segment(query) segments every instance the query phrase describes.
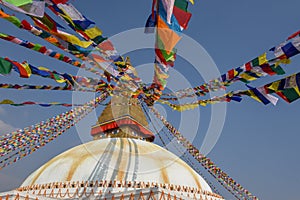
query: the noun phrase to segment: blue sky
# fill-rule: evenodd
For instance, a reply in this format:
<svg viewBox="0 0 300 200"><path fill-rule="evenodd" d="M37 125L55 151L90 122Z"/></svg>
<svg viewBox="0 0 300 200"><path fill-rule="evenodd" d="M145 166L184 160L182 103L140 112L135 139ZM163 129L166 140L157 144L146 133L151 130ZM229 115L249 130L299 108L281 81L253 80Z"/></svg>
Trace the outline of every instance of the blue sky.
<svg viewBox="0 0 300 200"><path fill-rule="evenodd" d="M300 108L300 100L289 105L281 99L276 106L269 105L265 106L247 97L240 103L228 103L224 127L221 136L213 149L208 155L216 164L251 192L262 199L297 199L298 195L300 176L298 172L300 162L298 153L300 149L299 145L300 136L298 132L298 115ZM283 41L291 34L300 29L299 23L300 15L299 10L300 2L295 0L277 1L240 1L236 0L220 1L209 0L211 1L196 1L194 6L189 7L193 15L188 29L185 33L204 47L216 64L220 72L223 73L232 68L237 67L261 54ZM151 2L138 0L124 1L111 0L112 1L79 0L71 2L89 18L95 21L107 37L130 29L142 27L150 13ZM78 134L75 128L72 129L32 155L0 171L0 191L8 190L19 186L26 177L41 165L56 155L68 149L81 143L81 138L86 138L82 133ZM62 107L44 108L33 106L22 107L0 106L0 129L2 133L18 128L25 127L68 110ZM62 72L77 74L77 69L73 67L0 40L0 56L6 56L19 61L26 60L35 65L41 65ZM11 99L17 102L30 100L46 102L72 102L72 94L67 92L52 91L28 91L6 90L1 89L0 93L1 99ZM200 148L210 120L211 107L200 108L201 122L195 122L186 120L184 125L189 127L189 123L200 123L200 128L193 143ZM180 57L175 65L175 69L185 75L193 86L199 85L203 83L202 77L194 76L192 67ZM15 72L9 76L0 78L0 83L9 83L52 84L52 81L38 78L20 79ZM0 22L2 32L18 36L36 42L43 43L42 41L2 20ZM131 53L133 64L138 65L151 62L154 54L150 51ZM288 75L300 71L300 57L295 57L291 64L283 67ZM169 120L178 126L181 114L166 108ZM283 75L270 78L263 78L252 83L253 86L259 86L274 80L283 78ZM230 87L228 91L236 89L245 89L245 85L240 84ZM228 199L234 199L216 184ZM82 130L88 135L89 131L86 125Z"/></svg>

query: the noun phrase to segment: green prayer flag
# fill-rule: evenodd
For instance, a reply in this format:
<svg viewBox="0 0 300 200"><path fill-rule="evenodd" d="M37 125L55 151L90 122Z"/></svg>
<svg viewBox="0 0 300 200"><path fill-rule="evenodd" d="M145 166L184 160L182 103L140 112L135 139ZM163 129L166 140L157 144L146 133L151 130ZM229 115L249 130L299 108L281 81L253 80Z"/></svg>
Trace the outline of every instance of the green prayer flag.
<svg viewBox="0 0 300 200"><path fill-rule="evenodd" d="M284 75L285 73L285 71L280 67L282 66L277 65L279 66L272 65L274 66L271 66L272 71L273 71L278 75Z"/></svg>
<svg viewBox="0 0 300 200"><path fill-rule="evenodd" d="M4 1L14 5L18 7L21 6L31 3L32 3L32 0L4 0Z"/></svg>
<svg viewBox="0 0 300 200"><path fill-rule="evenodd" d="M14 16L11 16L7 18L4 18L18 27L21 27L21 22L18 18Z"/></svg>
<svg viewBox="0 0 300 200"><path fill-rule="evenodd" d="M39 51L43 46L39 44L35 44L33 48L31 48L35 51Z"/></svg>
<svg viewBox="0 0 300 200"><path fill-rule="evenodd" d="M251 61L253 67L258 66L259 66L259 58L258 57L254 59Z"/></svg>
<svg viewBox="0 0 300 200"><path fill-rule="evenodd" d="M183 11L187 12L188 4L189 3L185 0L175 0L175 6L181 9L181 10L185 10Z"/></svg>
<svg viewBox="0 0 300 200"><path fill-rule="evenodd" d="M176 52L176 51L174 48L172 52L167 53L167 51L166 51L162 41L161 40L159 36L157 38L157 44L158 50L159 48L164 58L167 62L175 58L174 57L174 56Z"/></svg>
<svg viewBox="0 0 300 200"><path fill-rule="evenodd" d="M0 58L0 74L9 74L11 72L12 68L12 64L8 61L4 60L6 59Z"/></svg>
<svg viewBox="0 0 300 200"><path fill-rule="evenodd" d="M293 88L287 88L289 89L284 89L282 92L283 94L289 101L291 103L296 100L300 98L300 97L297 91Z"/></svg>

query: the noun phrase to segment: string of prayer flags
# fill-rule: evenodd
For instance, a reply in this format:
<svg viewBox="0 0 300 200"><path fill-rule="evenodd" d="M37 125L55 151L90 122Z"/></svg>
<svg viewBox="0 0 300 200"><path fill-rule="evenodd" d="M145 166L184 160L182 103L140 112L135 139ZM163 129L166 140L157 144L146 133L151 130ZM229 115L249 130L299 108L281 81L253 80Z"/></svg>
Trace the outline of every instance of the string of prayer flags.
<svg viewBox="0 0 300 200"><path fill-rule="evenodd" d="M13 36L2 33L0 33L0 39L2 39L16 44L32 50L43 54L61 61L64 62L68 63L74 66L79 67L83 64L82 63L76 60L71 59L71 58L47 48L44 46L39 44L35 44L18 38Z"/></svg>
<svg viewBox="0 0 300 200"><path fill-rule="evenodd" d="M10 22L20 29L26 30L35 35L54 45L63 50L69 53L70 53L80 59L84 60L85 56L91 52L90 50L82 50L81 48L77 48L73 45L71 43L65 42L61 42L60 39L59 39L47 32L42 29L35 27L25 20L21 20L14 16L8 14L2 10L0 10L0 17Z"/></svg>
<svg viewBox="0 0 300 200"><path fill-rule="evenodd" d="M76 104L62 103L56 102L46 103L38 102L28 101L20 103L17 103L9 99L5 99L1 101L0 100L0 105L5 105L20 106L33 105L37 105L43 107L60 106L67 107L78 106L82 106L82 104Z"/></svg>
<svg viewBox="0 0 300 200"><path fill-rule="evenodd" d="M10 22L16 26L19 27L21 27L21 22L17 17L10 15L6 14L4 11L0 10L0 17Z"/></svg>
<svg viewBox="0 0 300 200"><path fill-rule="evenodd" d="M292 37L294 38L290 38L292 39L281 44L270 49L271 52L272 50L277 58L287 59L299 54L300 52L300 37Z"/></svg>
<svg viewBox="0 0 300 200"><path fill-rule="evenodd" d="M145 32L152 32L151 27L156 27L155 61L154 68L155 71L152 85L146 91L151 94L152 100L145 100L148 102L154 102L159 99L167 83L168 74L169 68L174 66L174 64L176 57L176 51L175 47L181 38L180 33L181 35L182 30L187 28L188 22L191 18L191 14L187 12L187 1L183 0L173 0L169 1L163 0L153 1L152 15L147 19Z"/></svg>
<svg viewBox="0 0 300 200"><path fill-rule="evenodd" d="M41 77L48 78L52 79L59 83L67 83L65 84L70 85L73 87L77 86L80 87L85 87L94 89L98 88L100 83L101 84L105 82L102 80L88 77L76 76L66 73L60 73L56 71L51 71L50 69L43 67L35 67L25 61L21 63L14 61L13 61L8 58L1 58L0 56L0 74L1 74L5 75L10 73L12 68L21 75L20 76L20 77L27 78L29 78L31 74L37 75Z"/></svg>
<svg viewBox="0 0 300 200"><path fill-rule="evenodd" d="M233 69L229 70L227 73L216 79L197 87L193 88L184 89L174 93L168 94L162 94L165 96L175 96L178 98L172 98L175 99L187 97L204 96L211 91L215 91L220 89L224 89L228 86L237 81L242 81L248 83L260 77L268 75L273 75L275 74L280 75L284 74L284 70L278 64L290 64L290 58L298 54L298 50L300 45L300 37L292 37L293 41L286 44L286 43L277 46L271 49L271 50L275 52L275 58L268 61L265 53L240 67ZM219 82L219 86L213 85L211 84Z"/></svg>
<svg viewBox="0 0 300 200"><path fill-rule="evenodd" d="M264 87L269 94L275 93L286 101L286 102L291 103L300 98L300 72L295 74L294 74L283 79L267 84Z"/></svg>
<svg viewBox="0 0 300 200"><path fill-rule="evenodd" d="M60 42L61 39L47 32L51 30L57 33L57 28L61 26L46 14L43 18L32 18L39 23L40 27L34 27L25 20L24 19L21 23L20 20L14 17L17 22L13 23L18 27L27 30L36 35L51 43L67 52L72 54L81 59L86 60L94 67L105 70L105 76L110 80L111 75L115 76L117 82L121 78L122 81L127 80L132 82L136 82L139 86L141 84L141 80L138 76L135 70L131 65L126 64L128 70L124 70L124 66L122 69L122 73L118 73L116 70L121 70L117 67L115 71L108 65L107 65L110 70L105 69L101 65L96 62L92 61L92 59L86 56L91 53L91 50L81 48L68 42ZM95 50L99 51L102 53L97 55L98 62L101 61L102 62L106 61L115 64L121 57L117 53L112 44L108 40L96 46ZM104 75L100 73L94 68L88 68L84 65L81 65L81 67L88 71L92 72L103 77ZM98 31L102 32L96 27L93 27L88 30L90 36ZM3 16L10 16L3 12L2 12ZM138 87L134 87L133 91L137 90ZM133 79L128 80L130 76ZM7 17L5 18L3 19L8 19ZM98 58L102 58L100 60Z"/></svg>
<svg viewBox="0 0 300 200"><path fill-rule="evenodd" d="M217 179L222 185L225 184L229 190L229 191L234 193L238 195L243 199L257 199L255 200L259 199L256 197L243 187L239 184L226 173L222 170L213 162L209 158L204 155L190 142L169 122L153 107L148 108L164 125L175 138L187 149L189 154L193 156L207 171L214 175Z"/></svg>
<svg viewBox="0 0 300 200"><path fill-rule="evenodd" d="M108 82L110 82L110 75L112 75L118 82L121 77L127 74L132 77L131 81L135 82L137 85L141 85L141 80L137 75L134 68L132 66L130 70L123 70L121 75L118 71L117 72L118 68L110 65L112 64L116 65L119 59L123 59L117 52L113 46L110 41L106 40L106 38L102 38L102 31L96 26L91 27L89 26L95 24L89 20L80 13L72 4L66 3L54 3L54 4L48 7L53 11L53 13L65 19L65 22L85 39L87 40L91 40L95 42L95 46L97 51L89 55L89 63L93 60L96 61L94 65L104 70L107 74L111 74L106 78L108 78ZM109 62L109 65L105 65L104 62Z"/></svg>
<svg viewBox="0 0 300 200"><path fill-rule="evenodd" d="M32 126L17 131L6 135L0 136L0 166L0 170L7 166L31 154L55 139L64 132L69 129L77 123L98 106L107 98L107 93L103 93L103 94L95 99L88 102L82 106L73 109L65 113L61 114Z"/></svg>
<svg viewBox="0 0 300 200"><path fill-rule="evenodd" d="M103 86L99 87L95 90L88 89L84 88L74 88L68 85L67 85L63 87L59 86L45 85L32 85L24 84L26 85L12 84L0 83L0 89L8 89L25 90L29 89L32 90L45 90L62 91L73 91L90 92L95 92L99 90L99 91L104 88L106 88L106 86Z"/></svg>
<svg viewBox="0 0 300 200"><path fill-rule="evenodd" d="M254 99L259 102L263 103L264 105L268 105L269 103L273 103L271 104L276 105L278 100L275 96L268 94L265 88L264 87L254 88L249 86L247 86L251 88L248 90L239 92L238 95L246 95Z"/></svg>
<svg viewBox="0 0 300 200"><path fill-rule="evenodd" d="M255 88L247 85L250 89L241 91L230 92L222 96L218 97L214 97L210 99L206 100L200 100L190 103L178 105L177 104L173 104L166 100L161 99L157 101L161 103L169 106L173 109L180 112L197 108L200 106L205 106L209 104L214 104L224 102L230 102L232 101L241 102L243 96L248 96L259 102L263 103L265 105L271 104L276 105L279 99L271 94L276 94L288 103L292 103L300 98L300 72L279 80L272 82L260 87Z"/></svg>
<svg viewBox="0 0 300 200"><path fill-rule="evenodd" d="M55 15L59 16L74 30L86 40L89 41L93 41L95 46L107 39L102 37L102 32L99 28L95 26L91 27L90 26L95 24L95 23L88 19L79 12L72 4L65 2L58 2L52 1L54 5L49 5L48 7Z"/></svg>
<svg viewBox="0 0 300 200"><path fill-rule="evenodd" d="M241 81L245 83L249 83L259 78L267 76L280 75L286 74L282 68L278 63L281 58L271 59L273 60L268 61L265 53L248 62L240 67L227 71L227 73L222 75L218 78L212 80L202 85L193 88L189 88L172 93L168 94L163 94L163 96L174 96L174 98L169 98L161 97L164 99L173 99L175 100L188 97L204 96L212 91L225 90L225 88L238 81Z"/></svg>
<svg viewBox="0 0 300 200"><path fill-rule="evenodd" d="M32 17L33 21L34 21L36 26L41 29L67 42L72 44L86 49L87 48L94 42L90 41L82 41L77 37L75 36L60 30L58 30L58 25L49 15L45 13L45 14L42 18Z"/></svg>
<svg viewBox="0 0 300 200"><path fill-rule="evenodd" d="M6 40L17 44L22 46L39 52L54 58L70 64L74 66L82 68L93 73L102 77L103 77L103 74L101 73L96 69L92 67L88 67L80 62L72 59L62 54L56 52L41 45L28 42L12 36L6 35L2 35L2 38L0 34L0 39L5 39ZM58 40L50 36L43 39L45 39L46 40L52 44L74 55L79 58L84 59L86 58L84 54L81 53L83 52L72 51L62 46L61 45L58 41ZM37 34L43 38L45 34L39 32L39 30L33 27L27 22L23 20L21 24L24 29L29 30L34 34ZM97 65L93 62L88 62L94 66Z"/></svg>
<svg viewBox="0 0 300 200"><path fill-rule="evenodd" d="M88 67L79 61L71 59L71 58L57 52L53 51L53 50L39 44L35 44L31 42L17 38L13 36L1 33L0 34L0 39L2 39L16 44L32 50L43 54L53 58L72 65L76 67L79 67L96 74L100 76L103 76L103 74L96 70L96 69ZM95 66L95 62L91 62L89 63Z"/></svg>

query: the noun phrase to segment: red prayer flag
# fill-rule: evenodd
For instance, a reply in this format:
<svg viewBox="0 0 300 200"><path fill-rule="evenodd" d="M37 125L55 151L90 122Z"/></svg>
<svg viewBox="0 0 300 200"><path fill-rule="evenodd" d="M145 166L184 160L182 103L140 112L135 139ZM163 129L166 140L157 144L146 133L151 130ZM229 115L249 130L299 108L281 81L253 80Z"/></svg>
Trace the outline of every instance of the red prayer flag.
<svg viewBox="0 0 300 200"><path fill-rule="evenodd" d="M287 40L289 40L298 36L299 34L300 36L300 30L298 31L290 36L289 36Z"/></svg>
<svg viewBox="0 0 300 200"><path fill-rule="evenodd" d="M187 12L186 12L183 10L175 6L174 5L173 12L173 13L178 22L182 28L187 29L188 25L189 22L192 15L191 13Z"/></svg>

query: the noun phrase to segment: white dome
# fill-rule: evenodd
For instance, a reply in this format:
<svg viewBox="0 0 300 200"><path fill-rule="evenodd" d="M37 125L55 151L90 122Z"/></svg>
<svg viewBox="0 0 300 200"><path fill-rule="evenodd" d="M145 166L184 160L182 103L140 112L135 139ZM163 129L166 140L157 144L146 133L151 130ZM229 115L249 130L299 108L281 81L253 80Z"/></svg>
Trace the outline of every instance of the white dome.
<svg viewBox="0 0 300 200"><path fill-rule="evenodd" d="M28 177L20 187L58 182L83 181L95 181L106 180L147 182L169 184L192 187L205 191L212 192L211 189L201 176L196 173L192 168L175 155L164 149L156 144L139 140L124 138L112 138L108 139L96 140L73 148L55 157L42 166Z"/></svg>

